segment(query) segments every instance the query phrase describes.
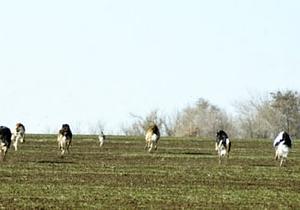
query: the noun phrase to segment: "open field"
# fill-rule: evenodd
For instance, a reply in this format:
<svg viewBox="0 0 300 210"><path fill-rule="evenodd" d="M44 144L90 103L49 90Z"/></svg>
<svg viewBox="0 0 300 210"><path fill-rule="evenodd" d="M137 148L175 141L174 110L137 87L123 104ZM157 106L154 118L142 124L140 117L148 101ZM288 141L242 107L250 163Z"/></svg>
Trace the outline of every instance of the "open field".
<svg viewBox="0 0 300 210"><path fill-rule="evenodd" d="M73 144L70 154L66 154L66 158L60 158L55 135L28 135L25 144L20 144L19 151L15 152L12 148L8 152L6 161L0 164L1 183L0 196L0 209L26 209L30 208L43 209L254 209L300 209L300 149L296 142L285 167L279 168L277 163L273 160L274 153L271 140L232 140L232 151L230 159L223 165L219 166L213 140L192 138L162 138L159 143L157 151L150 154L143 149L144 141L142 137L125 137L109 136L109 142L99 149L95 136L74 136Z"/></svg>

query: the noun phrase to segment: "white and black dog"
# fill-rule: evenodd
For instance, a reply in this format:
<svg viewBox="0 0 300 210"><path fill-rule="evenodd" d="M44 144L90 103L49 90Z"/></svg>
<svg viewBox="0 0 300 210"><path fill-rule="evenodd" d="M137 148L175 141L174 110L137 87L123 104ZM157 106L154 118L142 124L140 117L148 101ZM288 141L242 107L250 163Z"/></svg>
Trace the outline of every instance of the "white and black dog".
<svg viewBox="0 0 300 210"><path fill-rule="evenodd" d="M226 156L227 158L229 157L229 153L231 148L231 141L230 141L226 132L222 130L218 130L220 131L217 131L216 136L215 149L218 153L219 159L219 163L221 163L222 159L222 157Z"/></svg>
<svg viewBox="0 0 300 210"><path fill-rule="evenodd" d="M63 157L66 150L67 151L69 152L69 148L72 142L72 133L69 125L67 124L63 124L61 129L59 131L57 140L58 142L58 146L61 151L61 157Z"/></svg>
<svg viewBox="0 0 300 210"><path fill-rule="evenodd" d="M25 126L21 123L17 123L14 131L11 138L13 145L15 149L16 152L17 150L18 142L20 141L21 143L25 142Z"/></svg>
<svg viewBox="0 0 300 210"><path fill-rule="evenodd" d="M105 140L106 142L106 137L104 133L102 132L104 131L101 131L98 137L99 141L99 146L102 147L104 143Z"/></svg>
<svg viewBox="0 0 300 210"><path fill-rule="evenodd" d="M283 131L282 132L281 131L275 139L274 138L273 146L275 149L275 160L279 160L280 162L280 166L282 166L283 162L285 162L287 158L289 151L292 147L292 140L287 132Z"/></svg>
<svg viewBox="0 0 300 210"><path fill-rule="evenodd" d="M157 144L160 138L160 132L158 127L155 123L151 123L149 127L146 132L145 139L146 143L145 145L145 149L148 149L148 152L151 152L152 148L154 147L155 150L157 150Z"/></svg>
<svg viewBox="0 0 300 210"><path fill-rule="evenodd" d="M0 157L1 155L0 160L2 161L4 160L7 152L10 146L11 142L11 137L12 135L10 129L4 126L0 126Z"/></svg>

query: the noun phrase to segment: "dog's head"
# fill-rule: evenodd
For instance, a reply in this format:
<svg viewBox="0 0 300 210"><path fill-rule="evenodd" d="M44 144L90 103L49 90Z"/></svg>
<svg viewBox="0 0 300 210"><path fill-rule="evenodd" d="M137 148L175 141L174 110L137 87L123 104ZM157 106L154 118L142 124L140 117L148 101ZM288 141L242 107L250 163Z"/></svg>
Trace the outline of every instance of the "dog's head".
<svg viewBox="0 0 300 210"><path fill-rule="evenodd" d="M69 131L70 129L70 128L69 124L63 124L62 127L63 130Z"/></svg>
<svg viewBox="0 0 300 210"><path fill-rule="evenodd" d="M59 134L60 134L67 137L68 138L72 138L72 133L69 125L67 124L63 124L61 129L59 130Z"/></svg>
<svg viewBox="0 0 300 210"><path fill-rule="evenodd" d="M221 130L219 130L218 132L217 130L216 137L216 142L219 142L223 140L223 141L227 139L228 137L225 131Z"/></svg>
<svg viewBox="0 0 300 210"><path fill-rule="evenodd" d="M290 149L292 146L292 142L290 137L288 133L287 132L283 132L282 136L282 140L283 140L285 145L287 145Z"/></svg>

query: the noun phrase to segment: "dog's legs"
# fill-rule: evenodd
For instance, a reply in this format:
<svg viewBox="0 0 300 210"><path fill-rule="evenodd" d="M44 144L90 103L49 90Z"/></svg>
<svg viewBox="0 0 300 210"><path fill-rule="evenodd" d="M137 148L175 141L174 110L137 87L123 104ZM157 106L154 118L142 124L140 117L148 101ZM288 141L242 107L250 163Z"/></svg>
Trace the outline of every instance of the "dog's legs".
<svg viewBox="0 0 300 210"><path fill-rule="evenodd" d="M149 145L148 141L146 141L144 149L146 149L144 150L148 149Z"/></svg>
<svg viewBox="0 0 300 210"><path fill-rule="evenodd" d="M215 150L218 151L218 143L216 141L215 146Z"/></svg>
<svg viewBox="0 0 300 210"><path fill-rule="evenodd" d="M280 167L281 167L284 161L284 158L282 156L280 163Z"/></svg>
<svg viewBox="0 0 300 210"><path fill-rule="evenodd" d="M61 151L61 158L65 157L64 156L65 150L63 148Z"/></svg>
<svg viewBox="0 0 300 210"><path fill-rule="evenodd" d="M274 158L276 160L278 160L278 152L276 150Z"/></svg>
<svg viewBox="0 0 300 210"><path fill-rule="evenodd" d="M13 143L13 145L16 152L17 150L17 145L18 141L17 143L18 139L16 139Z"/></svg>
<svg viewBox="0 0 300 210"><path fill-rule="evenodd" d="M0 161L2 162L4 159L3 151L4 150L0 149Z"/></svg>
<svg viewBox="0 0 300 210"><path fill-rule="evenodd" d="M153 147L153 142L151 142L149 148L148 152L152 152L151 151Z"/></svg>
<svg viewBox="0 0 300 210"><path fill-rule="evenodd" d="M7 147L6 146L2 146L1 144L2 149L1 147L0 152L0 160L1 162L5 160L6 155L7 151Z"/></svg>
<svg viewBox="0 0 300 210"><path fill-rule="evenodd" d="M154 145L154 149L157 150L157 142L155 141Z"/></svg>

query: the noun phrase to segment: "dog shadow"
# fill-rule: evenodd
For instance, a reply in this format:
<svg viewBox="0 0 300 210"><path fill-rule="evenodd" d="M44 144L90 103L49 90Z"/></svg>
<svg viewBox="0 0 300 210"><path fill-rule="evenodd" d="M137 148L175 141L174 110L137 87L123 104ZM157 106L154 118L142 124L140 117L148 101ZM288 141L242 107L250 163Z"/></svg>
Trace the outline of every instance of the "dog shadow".
<svg viewBox="0 0 300 210"><path fill-rule="evenodd" d="M60 160L44 160L36 161L36 163L41 164L75 164L75 162L73 161L67 161L62 159Z"/></svg>

